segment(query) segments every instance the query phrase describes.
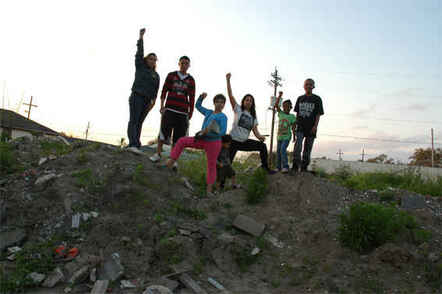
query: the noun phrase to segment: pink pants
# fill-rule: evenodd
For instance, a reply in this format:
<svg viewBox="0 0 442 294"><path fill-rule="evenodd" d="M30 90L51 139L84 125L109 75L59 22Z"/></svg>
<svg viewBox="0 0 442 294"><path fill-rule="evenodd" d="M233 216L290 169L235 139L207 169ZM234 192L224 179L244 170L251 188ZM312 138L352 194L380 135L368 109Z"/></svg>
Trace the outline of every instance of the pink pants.
<svg viewBox="0 0 442 294"><path fill-rule="evenodd" d="M221 140L213 141L209 141L199 140L195 141L193 137L181 137L177 142L170 153L170 157L175 160L177 160L182 152L184 148L189 147L197 149L204 149L206 154L207 162L207 184L211 184L215 183L216 179L216 166L217 158L222 147Z"/></svg>

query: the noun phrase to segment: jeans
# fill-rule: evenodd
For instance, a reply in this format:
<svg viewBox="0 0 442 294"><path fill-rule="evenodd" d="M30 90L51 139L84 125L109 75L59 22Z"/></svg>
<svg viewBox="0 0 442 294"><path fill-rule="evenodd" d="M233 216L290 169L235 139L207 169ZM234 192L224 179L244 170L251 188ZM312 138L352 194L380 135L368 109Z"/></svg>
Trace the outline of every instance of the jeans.
<svg viewBox="0 0 442 294"><path fill-rule="evenodd" d="M205 150L207 161L207 177L206 175L207 184L211 184L215 183L216 179L217 171L216 164L219 153L221 150L222 145L220 140L215 141L195 140L194 137L181 137L175 145L172 150L170 154L170 158L177 160L180 156L184 148L189 148L201 149Z"/></svg>
<svg viewBox="0 0 442 294"><path fill-rule="evenodd" d="M306 170L310 162L310 158L313 145L315 138L316 137L305 137L303 132L301 131L296 131L296 142L294 147L293 168L296 169L301 166L301 169ZM301 157L301 153L303 141L304 141L304 146L302 154L302 160Z"/></svg>
<svg viewBox="0 0 442 294"><path fill-rule="evenodd" d="M287 168L288 170L289 166L288 163L287 148L290 142L290 140L278 140L277 143L277 169L280 170L283 168Z"/></svg>
<svg viewBox="0 0 442 294"><path fill-rule="evenodd" d="M261 160L262 167L267 170L269 170L268 163L268 155L267 146L263 142L255 140L249 139L245 140L247 141L241 142L233 140L232 140L230 148L230 159L233 164L233 161L237 151L259 151Z"/></svg>
<svg viewBox="0 0 442 294"><path fill-rule="evenodd" d="M142 125L148 113L148 108L151 102L151 99L132 93L129 99L129 103L130 117L129 119L127 133L129 141L129 147L141 147L140 137L141 135Z"/></svg>

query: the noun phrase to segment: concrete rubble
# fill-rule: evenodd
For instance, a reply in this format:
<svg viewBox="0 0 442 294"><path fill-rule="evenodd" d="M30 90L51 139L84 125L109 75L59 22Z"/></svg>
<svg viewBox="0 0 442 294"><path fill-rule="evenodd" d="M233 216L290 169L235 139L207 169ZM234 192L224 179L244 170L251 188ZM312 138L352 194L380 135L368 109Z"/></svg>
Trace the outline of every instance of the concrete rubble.
<svg viewBox="0 0 442 294"><path fill-rule="evenodd" d="M253 219L244 215L238 215L235 219L233 223L233 226L254 236L259 237L263 233L265 229L265 225L257 222Z"/></svg>

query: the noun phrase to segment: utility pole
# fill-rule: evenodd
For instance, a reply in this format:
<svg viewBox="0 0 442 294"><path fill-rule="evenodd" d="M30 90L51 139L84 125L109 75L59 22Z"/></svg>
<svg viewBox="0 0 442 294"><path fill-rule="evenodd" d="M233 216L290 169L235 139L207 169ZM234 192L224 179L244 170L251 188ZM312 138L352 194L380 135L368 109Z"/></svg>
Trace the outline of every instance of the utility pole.
<svg viewBox="0 0 442 294"><path fill-rule="evenodd" d="M28 105L29 107L27 111L24 112L28 113L28 117L27 115L28 120L30 119L31 107L39 107L36 105L32 104L33 97L32 95L30 101L29 105L28 103L23 103L24 105Z"/></svg>
<svg viewBox="0 0 442 294"><path fill-rule="evenodd" d="M5 92L6 86L6 82L4 79L3 84L3 88L2 103L2 108L5 109L5 100L4 102L5 98Z"/></svg>
<svg viewBox="0 0 442 294"><path fill-rule="evenodd" d="M434 166L434 139L433 128L431 128L431 134L432 146L431 161L431 165L433 169Z"/></svg>
<svg viewBox="0 0 442 294"><path fill-rule="evenodd" d="M362 156L361 161L362 162L364 162L364 159L365 155L370 155L366 153L365 152L364 148L363 147L362 152L360 155Z"/></svg>
<svg viewBox="0 0 442 294"><path fill-rule="evenodd" d="M341 162L342 158L343 153L344 154L341 150L340 148L339 150L336 154L340 155L339 156L339 159Z"/></svg>
<svg viewBox="0 0 442 294"><path fill-rule="evenodd" d="M274 89L274 97L276 98L278 86L282 86L281 82L282 78L278 75L278 71L276 67L275 66L275 71L271 74L272 80L268 81L268 82ZM274 128L275 118L275 114L276 110L275 105L273 105L272 110L272 120L271 129L270 148L269 165L270 169L272 166L272 162L273 144Z"/></svg>
<svg viewBox="0 0 442 294"><path fill-rule="evenodd" d="M88 136L88 132L90 127L90 121L88 121L87 127L85 133L85 138L87 141Z"/></svg>

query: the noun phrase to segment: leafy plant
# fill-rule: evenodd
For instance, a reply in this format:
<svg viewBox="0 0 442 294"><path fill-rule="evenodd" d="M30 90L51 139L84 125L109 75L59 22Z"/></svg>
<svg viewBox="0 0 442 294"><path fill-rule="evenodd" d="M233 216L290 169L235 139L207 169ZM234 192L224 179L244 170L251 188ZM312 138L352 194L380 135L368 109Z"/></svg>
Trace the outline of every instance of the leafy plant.
<svg viewBox="0 0 442 294"><path fill-rule="evenodd" d="M268 188L268 182L267 175L266 171L262 168L257 168L254 172L249 180L249 182L247 188L246 196L247 198L247 203L252 204L256 204L262 202L266 195Z"/></svg>
<svg viewBox="0 0 442 294"><path fill-rule="evenodd" d="M414 217L405 212L399 210L393 207L387 207L379 204L363 203L357 203L352 205L348 213L344 213L340 215L339 239L342 245L351 248L360 252L364 252L369 251L389 241L394 241L403 231L415 229L417 225Z"/></svg>
<svg viewBox="0 0 442 294"><path fill-rule="evenodd" d="M5 142L0 142L0 174L8 174L13 173L19 169L19 165L15 154L11 145Z"/></svg>

